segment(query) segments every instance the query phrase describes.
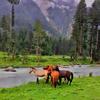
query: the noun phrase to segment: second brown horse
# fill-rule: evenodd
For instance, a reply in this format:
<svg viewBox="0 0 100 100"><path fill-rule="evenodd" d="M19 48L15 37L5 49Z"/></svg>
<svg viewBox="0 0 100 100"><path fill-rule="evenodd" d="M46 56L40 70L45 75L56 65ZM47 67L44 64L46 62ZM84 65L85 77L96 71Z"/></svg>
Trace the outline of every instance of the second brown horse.
<svg viewBox="0 0 100 100"><path fill-rule="evenodd" d="M49 74L48 75L47 82L49 81L49 75L51 76L51 85L55 87L56 88L58 81L60 77L60 73L53 68L53 66L47 66L47 67L42 69L47 70L48 70Z"/></svg>
<svg viewBox="0 0 100 100"><path fill-rule="evenodd" d="M60 85L63 77L64 79L65 83L67 79L67 84L71 85L73 78L73 73L71 71L63 70L59 70L59 67L58 66L52 67L54 66L48 66L42 69L48 70L48 71L53 69L54 70L58 71L60 75L59 78ZM49 78L49 76L47 79L48 82Z"/></svg>

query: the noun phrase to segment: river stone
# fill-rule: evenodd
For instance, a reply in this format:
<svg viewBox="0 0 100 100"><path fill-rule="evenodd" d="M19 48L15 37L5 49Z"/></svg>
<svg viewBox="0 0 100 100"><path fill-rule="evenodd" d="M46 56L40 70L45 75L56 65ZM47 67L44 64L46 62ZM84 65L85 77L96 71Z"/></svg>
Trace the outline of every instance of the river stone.
<svg viewBox="0 0 100 100"><path fill-rule="evenodd" d="M4 69L4 71L11 72L16 72L16 70L12 67L8 67Z"/></svg>

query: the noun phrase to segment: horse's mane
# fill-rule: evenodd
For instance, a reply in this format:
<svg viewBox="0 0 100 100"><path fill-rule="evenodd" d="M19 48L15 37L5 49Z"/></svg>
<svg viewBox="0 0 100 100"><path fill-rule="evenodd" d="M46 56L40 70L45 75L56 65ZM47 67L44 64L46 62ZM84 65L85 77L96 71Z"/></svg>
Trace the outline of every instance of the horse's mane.
<svg viewBox="0 0 100 100"><path fill-rule="evenodd" d="M45 68L44 66L43 70L47 70L49 68Z"/></svg>
<svg viewBox="0 0 100 100"><path fill-rule="evenodd" d="M32 69L36 70L36 68L32 67Z"/></svg>
<svg viewBox="0 0 100 100"><path fill-rule="evenodd" d="M43 67L44 70L47 70L49 67L49 65L45 66L47 67Z"/></svg>
<svg viewBox="0 0 100 100"><path fill-rule="evenodd" d="M51 68L54 70L59 71L59 66L57 65L55 66L49 65L45 67L42 69L46 70L50 67Z"/></svg>
<svg viewBox="0 0 100 100"><path fill-rule="evenodd" d="M54 70L59 71L60 71L59 68L59 66L55 66Z"/></svg>

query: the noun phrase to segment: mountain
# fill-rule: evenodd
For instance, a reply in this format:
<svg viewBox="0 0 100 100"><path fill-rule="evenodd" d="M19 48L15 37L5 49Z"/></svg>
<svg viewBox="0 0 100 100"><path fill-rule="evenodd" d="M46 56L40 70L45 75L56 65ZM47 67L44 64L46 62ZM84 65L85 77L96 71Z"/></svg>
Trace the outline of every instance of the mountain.
<svg viewBox="0 0 100 100"><path fill-rule="evenodd" d="M41 10L45 17L48 22L49 22L50 26L52 26L54 30L56 30L57 33L59 33L59 35L68 35L69 32L70 34L71 28L72 19L76 9L76 4L75 0L33 0L38 6Z"/></svg>
<svg viewBox="0 0 100 100"><path fill-rule="evenodd" d="M15 27L17 28L25 26L23 27L29 27L27 28L32 29L33 23L36 21L34 20L40 19L42 23L47 23L47 22L39 7L35 4L37 3L35 3L31 0L21 0L20 4L15 6L15 24L16 26ZM2 2L0 2L0 6L1 4L0 9L0 16L5 15L10 15L11 11L10 13L11 7L11 6L8 2L7 0L3 0L4 1ZM1 1L3 1L1 0L0 0Z"/></svg>
<svg viewBox="0 0 100 100"><path fill-rule="evenodd" d="M25 27L31 30L33 29L33 25L36 20L39 19L43 25L44 29L53 35L59 35L57 36L64 35L65 37L70 30L69 26L70 26L72 22L72 18L75 12L76 6L75 0L20 0L20 1L19 5L16 5L15 8L15 25L16 23L15 28L17 29L21 29L19 28ZM0 17L4 15L10 15L11 11L11 4L9 4L7 0L0 0Z"/></svg>

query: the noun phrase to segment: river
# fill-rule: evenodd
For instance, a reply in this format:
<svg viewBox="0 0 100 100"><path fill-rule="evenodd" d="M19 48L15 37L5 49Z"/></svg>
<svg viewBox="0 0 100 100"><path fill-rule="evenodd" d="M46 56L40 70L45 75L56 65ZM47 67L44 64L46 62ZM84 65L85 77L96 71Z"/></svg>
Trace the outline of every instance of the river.
<svg viewBox="0 0 100 100"><path fill-rule="evenodd" d="M16 72L5 72L4 69L0 69L0 88L8 88L18 86L22 84L27 84L25 83L36 81L36 77L32 74L29 74L30 68L16 68ZM61 66L60 70L69 70L73 72L74 73L74 77L78 77L89 76L89 72L90 74L92 71L93 76L100 76L100 67L89 67L89 65L81 65L81 68L80 65L74 65L73 67L69 66L64 67L62 68Z"/></svg>

